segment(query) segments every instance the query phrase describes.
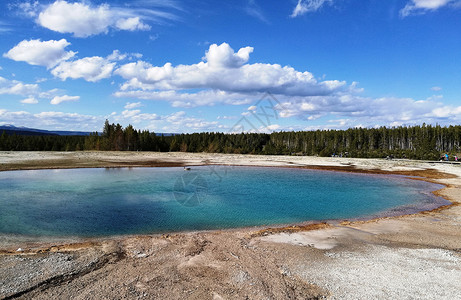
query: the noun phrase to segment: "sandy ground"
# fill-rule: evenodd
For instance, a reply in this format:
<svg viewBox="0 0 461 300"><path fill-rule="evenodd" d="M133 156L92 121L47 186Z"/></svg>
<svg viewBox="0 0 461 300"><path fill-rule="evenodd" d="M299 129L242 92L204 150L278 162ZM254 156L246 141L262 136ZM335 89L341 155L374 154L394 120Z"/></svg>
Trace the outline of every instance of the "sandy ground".
<svg viewBox="0 0 461 300"><path fill-rule="evenodd" d="M337 222L315 226L308 225L282 228L249 228L219 231L181 233L165 235L118 237L96 240L82 240L77 238L40 240L15 236L0 236L0 298L41 299L292 299L461 299L461 206L453 205L448 208L414 215L353 222ZM215 154L99 152L60 153L56 152L0 152L0 170L48 168L138 166L174 166L212 164L302 167L337 170L351 172L394 173L421 177L448 186L438 193L456 204L461 203L461 166L417 161L281 156L225 155Z"/></svg>

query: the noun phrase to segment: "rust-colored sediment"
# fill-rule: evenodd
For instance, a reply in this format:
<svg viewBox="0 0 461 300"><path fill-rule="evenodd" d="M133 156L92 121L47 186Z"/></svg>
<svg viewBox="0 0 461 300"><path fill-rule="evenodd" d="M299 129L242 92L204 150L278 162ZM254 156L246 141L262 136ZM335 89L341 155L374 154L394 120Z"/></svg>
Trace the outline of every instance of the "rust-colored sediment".
<svg viewBox="0 0 461 300"><path fill-rule="evenodd" d="M100 160L96 161L66 160L54 160L52 161L29 161L25 163L18 163L4 164L0 165L0 171L34 170L41 169L63 169L96 168L118 168L141 167L182 167L186 165L184 162L168 162L159 160L137 161L133 162L121 161Z"/></svg>
<svg viewBox="0 0 461 300"><path fill-rule="evenodd" d="M33 248L25 249L21 249L21 251L8 250L4 250L0 249L0 255L31 255L44 253L55 252L69 252L76 251L92 247L101 246L101 243L90 241L89 242L73 243L64 244L60 245L54 245L46 247Z"/></svg>
<svg viewBox="0 0 461 300"><path fill-rule="evenodd" d="M392 171L376 169L366 169L358 168L354 166L328 166L313 165L309 166L288 166L291 168L298 168L329 171L346 172L354 173L371 174L394 175L401 175L411 177L419 177L427 179L443 179L456 178L456 175L447 173L434 169L409 170L410 171Z"/></svg>
<svg viewBox="0 0 461 300"><path fill-rule="evenodd" d="M289 233L300 232L316 230L328 228L332 227L333 226L325 222L321 222L323 223L318 223L303 225L297 225L282 227L272 227L263 229L258 231L251 234L251 238L262 236L265 236L270 234L285 233Z"/></svg>

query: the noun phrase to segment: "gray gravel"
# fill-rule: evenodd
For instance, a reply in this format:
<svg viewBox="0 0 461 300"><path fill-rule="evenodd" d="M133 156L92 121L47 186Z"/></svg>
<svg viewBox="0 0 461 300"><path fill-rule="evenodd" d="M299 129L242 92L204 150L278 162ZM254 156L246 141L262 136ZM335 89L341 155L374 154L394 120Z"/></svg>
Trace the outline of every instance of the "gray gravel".
<svg viewBox="0 0 461 300"><path fill-rule="evenodd" d="M30 256L13 255L7 256L0 256L0 299L27 290L44 282L80 272L89 266L93 265L101 258L91 252L91 255L79 255L75 253L70 254L66 253L54 253L51 255L47 254Z"/></svg>

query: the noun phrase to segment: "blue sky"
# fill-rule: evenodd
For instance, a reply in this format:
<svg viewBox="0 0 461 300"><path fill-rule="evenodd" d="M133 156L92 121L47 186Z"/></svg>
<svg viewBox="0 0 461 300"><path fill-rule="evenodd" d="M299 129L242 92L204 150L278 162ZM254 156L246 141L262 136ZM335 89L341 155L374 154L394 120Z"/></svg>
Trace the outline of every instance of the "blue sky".
<svg viewBox="0 0 461 300"><path fill-rule="evenodd" d="M105 120L158 132L246 131L265 132L284 130L340 129L359 126L367 127L423 124L461 124L461 0L286 0L184 1L178 0L86 1L33 1L5 0L0 5L0 124L50 129L100 131Z"/></svg>

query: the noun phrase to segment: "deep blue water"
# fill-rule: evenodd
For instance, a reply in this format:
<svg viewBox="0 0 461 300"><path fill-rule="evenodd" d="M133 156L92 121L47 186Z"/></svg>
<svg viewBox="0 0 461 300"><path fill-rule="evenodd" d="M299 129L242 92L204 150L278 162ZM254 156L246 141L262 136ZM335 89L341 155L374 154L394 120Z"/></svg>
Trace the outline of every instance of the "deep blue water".
<svg viewBox="0 0 461 300"><path fill-rule="evenodd" d="M99 236L226 228L276 224L285 224L308 221L363 218L401 214L434 208L449 202L432 195L431 191L442 188L438 185L409 179L399 176L388 176L299 169L251 167L201 166L185 172L182 168L131 168L44 170L0 172L0 233L28 235L67 236Z"/></svg>

